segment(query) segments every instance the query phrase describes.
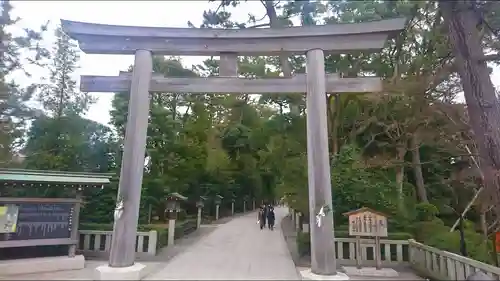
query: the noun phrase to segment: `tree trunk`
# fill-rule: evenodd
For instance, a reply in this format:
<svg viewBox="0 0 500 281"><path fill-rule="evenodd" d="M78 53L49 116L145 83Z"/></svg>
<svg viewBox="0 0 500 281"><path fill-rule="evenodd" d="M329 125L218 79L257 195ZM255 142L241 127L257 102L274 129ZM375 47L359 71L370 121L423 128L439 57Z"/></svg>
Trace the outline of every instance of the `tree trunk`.
<svg viewBox="0 0 500 281"><path fill-rule="evenodd" d="M333 143L332 144L332 152L335 156L339 151L340 147L339 146L340 143L339 138L339 130L340 122L341 114L340 116L341 106L341 102L339 94L335 94L334 97L334 104L335 110L334 117L332 121L333 123L332 125L333 129L332 134L333 132L332 139Z"/></svg>
<svg viewBox="0 0 500 281"><path fill-rule="evenodd" d="M425 187L420 156L420 147L418 139L418 135L416 132L410 139L410 148L412 155L412 162L413 170L415 177L416 186L417 192L420 202L428 203L427 193Z"/></svg>
<svg viewBox="0 0 500 281"><path fill-rule="evenodd" d="M488 228L486 216L486 210L482 210L480 216L480 224L483 236L486 242L488 239Z"/></svg>
<svg viewBox="0 0 500 281"><path fill-rule="evenodd" d="M328 124L329 131L328 129L330 151L332 155L336 155L339 151L338 128L339 124L340 124L339 120L340 116L340 107L338 104L340 101L338 94L332 94L327 96L326 100L327 104Z"/></svg>
<svg viewBox="0 0 500 281"><path fill-rule="evenodd" d="M456 64L463 88L471 126L473 130L481 159L480 166L484 176L485 193L495 207L495 213L500 217L500 192L499 188L500 178L499 172L500 168L500 126L500 109L494 86L491 81L488 68L484 59L484 53L481 45L479 33L476 27L478 23L478 16L474 9L475 1L459 0L461 1L440 1L440 7L443 17L448 25L449 38L456 60Z"/></svg>
<svg viewBox="0 0 500 281"><path fill-rule="evenodd" d="M403 191L404 177L404 158L407 152L406 147L402 146L401 146L397 148L397 161L399 164L396 168L396 174L395 178L396 184L396 190L398 197L398 208L402 214L406 214L405 202L404 189Z"/></svg>
<svg viewBox="0 0 500 281"><path fill-rule="evenodd" d="M264 4L271 28L278 28L282 27L280 22L279 22L273 0L267 0L262 4ZM292 77L292 68L287 56L284 54L280 56L280 61L282 69L283 75L285 77ZM299 104L295 104L295 101L291 101L289 105L290 107L290 114L297 116L300 114Z"/></svg>

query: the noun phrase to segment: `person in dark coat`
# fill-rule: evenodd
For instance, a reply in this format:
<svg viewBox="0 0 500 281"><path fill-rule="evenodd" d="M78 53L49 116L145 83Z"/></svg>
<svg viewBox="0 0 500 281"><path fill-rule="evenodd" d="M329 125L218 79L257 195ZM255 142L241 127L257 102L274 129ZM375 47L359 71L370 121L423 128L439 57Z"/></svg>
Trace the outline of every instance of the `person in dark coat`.
<svg viewBox="0 0 500 281"><path fill-rule="evenodd" d="M266 208L263 206L261 206L258 213L258 220L260 225L260 229L263 229L265 227L266 223Z"/></svg>
<svg viewBox="0 0 500 281"><path fill-rule="evenodd" d="M271 206L268 207L267 218L268 224L268 228L272 230L274 229L275 219L275 217L274 208Z"/></svg>

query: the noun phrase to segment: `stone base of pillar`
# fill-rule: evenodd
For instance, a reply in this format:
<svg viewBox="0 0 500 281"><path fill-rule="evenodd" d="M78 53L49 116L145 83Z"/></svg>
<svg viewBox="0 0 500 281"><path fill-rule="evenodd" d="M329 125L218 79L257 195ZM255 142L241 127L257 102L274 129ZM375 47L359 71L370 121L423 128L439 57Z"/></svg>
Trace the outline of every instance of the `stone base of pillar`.
<svg viewBox="0 0 500 281"><path fill-rule="evenodd" d="M395 270L391 268L385 268L377 269L374 267L363 267L359 269L357 267L351 266L344 266L343 268L346 273L350 275L363 276L385 277L399 277L399 273Z"/></svg>
<svg viewBox="0 0 500 281"><path fill-rule="evenodd" d="M319 275L312 272L310 268L300 271L300 272L303 281L304 280L349 280L350 278L345 273L339 272L338 271L336 275Z"/></svg>
<svg viewBox="0 0 500 281"><path fill-rule="evenodd" d="M108 264L97 267L95 272L95 276L94 280L141 280L145 275L145 270L146 266L142 264L138 263L134 263L134 265L127 267L118 268L114 267L110 267Z"/></svg>

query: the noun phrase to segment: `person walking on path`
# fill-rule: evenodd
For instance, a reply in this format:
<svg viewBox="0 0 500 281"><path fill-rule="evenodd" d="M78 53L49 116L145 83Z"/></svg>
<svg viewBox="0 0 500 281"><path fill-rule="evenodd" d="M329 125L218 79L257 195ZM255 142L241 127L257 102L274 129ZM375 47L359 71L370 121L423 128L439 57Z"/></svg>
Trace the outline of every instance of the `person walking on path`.
<svg viewBox="0 0 500 281"><path fill-rule="evenodd" d="M275 217L274 208L271 206L268 207L267 216L268 228L272 230L274 229L275 219Z"/></svg>
<svg viewBox="0 0 500 281"><path fill-rule="evenodd" d="M258 221L260 225L260 229L263 229L265 227L266 223L266 208L263 206L261 206L259 211L258 214Z"/></svg>

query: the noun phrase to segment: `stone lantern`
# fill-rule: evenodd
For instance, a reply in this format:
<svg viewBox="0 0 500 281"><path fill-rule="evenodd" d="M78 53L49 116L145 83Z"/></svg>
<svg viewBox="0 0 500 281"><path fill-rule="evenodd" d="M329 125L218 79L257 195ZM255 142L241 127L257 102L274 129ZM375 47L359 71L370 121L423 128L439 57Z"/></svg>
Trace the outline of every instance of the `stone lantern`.
<svg viewBox="0 0 500 281"><path fill-rule="evenodd" d="M200 228L202 217L202 210L205 204L205 201L208 199L204 196L200 196L197 201L196 204L196 205L198 209L197 216L197 228Z"/></svg>
<svg viewBox="0 0 500 281"><path fill-rule="evenodd" d="M232 195L231 202L231 215L234 215L235 209L234 210L235 204L235 202L236 200L234 195Z"/></svg>
<svg viewBox="0 0 500 281"><path fill-rule="evenodd" d="M166 199L167 200L166 207L166 211L168 219L168 244L169 246L174 244L175 232L175 224L177 216L177 214L181 209L181 202L186 201L187 197L181 195L181 194L175 192L170 194L169 194Z"/></svg>
<svg viewBox="0 0 500 281"><path fill-rule="evenodd" d="M219 214L220 206L222 202L223 197L220 195L216 195L214 199L214 202L216 206L215 219L216 220L220 219L219 218Z"/></svg>
<svg viewBox="0 0 500 281"><path fill-rule="evenodd" d="M246 196L243 197L243 212L246 212L247 210L247 205L246 205L249 198L250 197L246 195Z"/></svg>

